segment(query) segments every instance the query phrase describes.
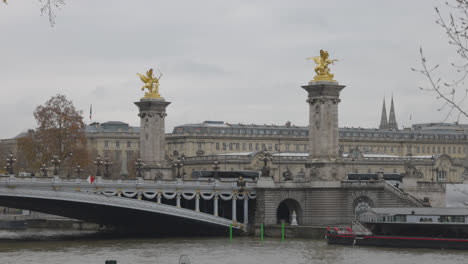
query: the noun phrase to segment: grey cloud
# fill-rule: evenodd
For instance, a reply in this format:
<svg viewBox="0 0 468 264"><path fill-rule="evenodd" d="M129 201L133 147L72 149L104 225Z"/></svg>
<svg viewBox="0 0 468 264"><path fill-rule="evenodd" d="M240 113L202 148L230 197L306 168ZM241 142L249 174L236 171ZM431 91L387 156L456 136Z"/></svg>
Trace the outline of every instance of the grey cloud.
<svg viewBox="0 0 468 264"><path fill-rule="evenodd" d="M92 102L94 118L99 121L119 120L138 125L137 108L132 104L142 96L141 83L135 73L145 71L150 67L159 67L165 73L161 83L161 94L172 103L168 108L167 131L177 124L214 119L246 123L271 123L282 124L287 120L304 126L308 119L304 92L300 86L314 77L313 62L304 59L316 55L321 48L330 50L331 56L340 60L332 69L338 81L346 85L340 106L340 125L374 127L378 124L381 98L394 92L398 117L404 125L409 125L408 115L414 113L412 122L441 120L443 115L434 109L435 99L429 96L424 101L417 87L423 80L408 69L418 66L418 45L424 45L434 62L446 62L451 55L440 29L434 24L433 1L419 0L377 1L371 0L347 1L193 1L184 3L163 1L137 1L131 4L127 1L115 0L111 5L103 1L69 1L57 15L55 28L49 28L46 17L41 17L35 3L15 1L0 10L0 32L8 37L3 39L0 51L0 91L2 100L0 118L11 125L0 128L0 138L15 135L25 128L34 126L33 109L56 93L65 93L86 115ZM9 109L18 109L13 120Z"/></svg>

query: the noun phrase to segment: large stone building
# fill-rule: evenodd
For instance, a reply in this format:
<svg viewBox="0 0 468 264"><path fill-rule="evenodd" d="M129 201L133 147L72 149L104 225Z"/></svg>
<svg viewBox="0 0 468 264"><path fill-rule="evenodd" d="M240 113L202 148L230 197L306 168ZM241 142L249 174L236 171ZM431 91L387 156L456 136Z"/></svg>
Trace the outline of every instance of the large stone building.
<svg viewBox="0 0 468 264"><path fill-rule="evenodd" d="M206 121L202 123L175 126L172 133L166 134L166 152L169 159L176 159L185 156L188 175L193 170L211 170L213 160L218 160L221 170L258 170L262 163L256 157L263 149L273 154L272 174L279 180L284 172L289 171L294 175L303 172L303 161L308 155L308 127L291 125L290 121L283 125L232 124L222 121ZM391 123L396 124L396 120L380 123L381 129L348 128L339 128L339 139L340 153L352 160L347 170L351 173L366 173L376 171L367 165L359 166L358 161L362 159L367 160L386 161L377 167L387 173L404 173L406 169L403 163L410 163L419 166L425 181L437 181L462 182L463 164L466 157L466 147L468 132L468 125L459 125L443 123L416 124L409 128L401 129L384 127ZM86 126L87 147L91 152L118 162L127 161L127 167L138 154L140 147L140 129L118 121L94 123ZM16 151L15 138L2 140L2 144L9 150ZM393 99L390 114L394 118ZM382 109L382 120L386 117L385 108ZM444 165L445 169L439 168L439 164ZM119 165L117 172L122 169Z"/></svg>
<svg viewBox="0 0 468 264"><path fill-rule="evenodd" d="M468 133L468 125L459 125L443 123L416 124L411 127L399 130L396 122L394 102L392 97L389 121L387 121L385 100L379 129L353 128L345 127L338 130L339 153L343 159L343 167L348 174L363 174L376 173L405 175L405 188L410 191L421 190L420 186L426 186L426 190L441 192L443 187L434 183L463 183L465 175L466 146ZM193 171L212 170L214 161L218 161L221 170L229 171L236 170L260 170L264 163L265 150L272 158L268 164L275 181L282 181L285 177L306 177L305 162L309 156L309 128L305 126L296 126L287 121L285 125L232 124L222 121L206 121L202 123L189 124L176 126L172 133L166 134L166 156L170 160L184 159L184 171L187 177L191 177ZM93 155L100 155L114 161L114 176L127 175L133 162L140 151L140 129L118 121L111 121L103 123L92 123L86 127L87 147ZM2 140L3 145L15 152L15 139ZM434 196L418 192L424 196Z"/></svg>
<svg viewBox="0 0 468 264"><path fill-rule="evenodd" d="M176 126L171 134L167 134L167 152L171 156L183 153L187 156L200 156L212 154L219 154L260 151L265 149L271 151L293 153L307 153L309 132L307 126L296 126L288 122L284 125L233 124L221 121L204 121L206 122ZM461 159L466 158L466 145L468 141L468 125L440 123L416 124L409 128L398 130L393 101L392 97L390 116L388 122L386 117L385 102L383 106L381 123L379 129L357 128L344 127L339 129L339 144L342 152L348 153L358 148L363 154L380 154L400 156L427 156L447 154L452 158Z"/></svg>

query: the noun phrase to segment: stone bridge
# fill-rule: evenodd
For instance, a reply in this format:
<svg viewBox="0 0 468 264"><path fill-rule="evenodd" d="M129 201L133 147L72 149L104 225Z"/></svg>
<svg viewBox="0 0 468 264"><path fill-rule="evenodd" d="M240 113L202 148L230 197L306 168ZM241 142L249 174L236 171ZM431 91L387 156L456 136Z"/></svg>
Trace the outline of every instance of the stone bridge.
<svg viewBox="0 0 468 264"><path fill-rule="evenodd" d="M247 182L244 190L239 190L236 181L223 180L207 181L157 180L110 180L99 178L91 184L85 179L75 179L55 177L17 177L11 176L0 176L0 205L10 207L35 211L78 219L101 224L126 227L132 230L140 230L163 234L191 234L196 233L201 234L225 232L231 224L234 229L246 229L249 222L249 216L253 217L256 194L253 187L255 183Z"/></svg>
<svg viewBox="0 0 468 264"><path fill-rule="evenodd" d="M356 216L372 207L418 207L427 206L423 201L407 193L383 180L369 181L351 181L347 180L339 181L307 182L302 183L292 182L281 182L265 181L261 179L257 182L256 189L257 194L255 218L256 227L262 224L267 225L277 225L282 222L291 223L293 211L296 213L298 224L304 226L325 226L335 224L348 224L352 222Z"/></svg>

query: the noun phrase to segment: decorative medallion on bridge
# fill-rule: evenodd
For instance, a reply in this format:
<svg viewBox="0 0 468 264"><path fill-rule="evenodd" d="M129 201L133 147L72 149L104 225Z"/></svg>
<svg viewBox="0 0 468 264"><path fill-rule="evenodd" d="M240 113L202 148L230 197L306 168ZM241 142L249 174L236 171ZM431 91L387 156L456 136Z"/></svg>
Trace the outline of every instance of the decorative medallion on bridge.
<svg viewBox="0 0 468 264"><path fill-rule="evenodd" d="M373 201L369 198L365 196L360 196L354 200L354 206L355 216L358 216L369 211L374 205Z"/></svg>
<svg viewBox="0 0 468 264"><path fill-rule="evenodd" d="M162 73L158 70L160 74L158 78L153 77L153 69L151 68L146 72L146 76L142 74L138 73L137 74L140 78L143 83L146 83L142 86L141 90L149 89L147 93L146 91L144 98L143 96L143 99L155 98L153 99L163 99L158 92L159 92L159 81L162 76Z"/></svg>
<svg viewBox="0 0 468 264"><path fill-rule="evenodd" d="M364 213L368 212L371 207L370 206L367 202L363 201L362 201L358 203L355 208L355 215L358 216Z"/></svg>
<svg viewBox="0 0 468 264"><path fill-rule="evenodd" d="M337 59L333 59L333 60L329 59L329 55L327 51L323 50L320 50L320 56L307 58L308 59L313 59L314 61L317 65L315 68L316 75L313 80L308 83L310 83L316 81L336 81L334 80L333 80L334 74L331 73L329 68L327 67L331 64L334 64L335 61L339 61Z"/></svg>

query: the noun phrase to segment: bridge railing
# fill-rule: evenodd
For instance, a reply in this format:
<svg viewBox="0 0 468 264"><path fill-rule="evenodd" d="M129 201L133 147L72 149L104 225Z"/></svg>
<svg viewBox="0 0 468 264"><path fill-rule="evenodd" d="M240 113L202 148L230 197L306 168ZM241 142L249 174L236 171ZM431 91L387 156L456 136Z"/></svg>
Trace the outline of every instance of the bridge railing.
<svg viewBox="0 0 468 264"><path fill-rule="evenodd" d="M343 187L353 187L357 188L368 187L373 187L380 188L384 187L385 182L384 181L376 180L362 180L358 181L354 180L344 180L340 182Z"/></svg>
<svg viewBox="0 0 468 264"><path fill-rule="evenodd" d="M237 189L237 179L207 180L184 180L180 179L170 180L150 180L141 178L133 179L104 179L101 177L97 177L95 183L98 185L142 185L173 186L196 187L198 188L203 187L209 188L222 187L232 189ZM0 175L0 183L32 183L79 184L88 184L88 180L84 178L72 178L55 176L51 177L38 177L24 176L4 175ZM256 187L256 182L246 178L246 188L249 189Z"/></svg>
<svg viewBox="0 0 468 264"><path fill-rule="evenodd" d="M95 201L103 196L117 198L110 201L115 202L127 198L149 203L164 205L159 209L169 207L188 209L195 212L184 211L183 214L194 214L198 217L206 217L202 214L211 215L209 220L228 226L232 224L234 228L244 228L248 223L249 209L249 200L256 199L256 193L253 187L256 183L246 180L246 186L241 189L234 180L195 180L185 181L181 179L171 180L146 180L141 178L133 179L105 179L98 177L93 183L89 183L87 179L79 178L41 177L34 177L7 175L9 176L0 176L0 191L6 191L7 195L20 194L30 195L37 191L36 195L43 195L53 191L53 199L61 195L65 197L73 197L93 195L85 199ZM231 211L230 220L214 220L213 216L223 218L225 213L223 207L230 203ZM237 223L237 211L238 205L243 207L242 222ZM201 206L200 201L206 202L211 201L213 205L211 209L205 205ZM185 208L182 202L194 200L194 206L185 204ZM218 212L219 208L223 208L221 217Z"/></svg>

